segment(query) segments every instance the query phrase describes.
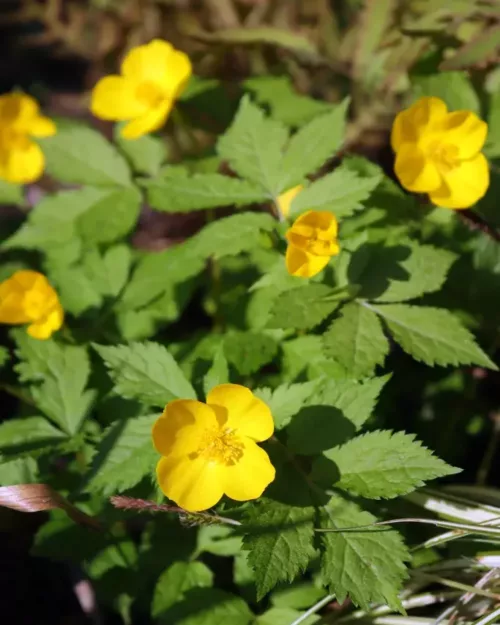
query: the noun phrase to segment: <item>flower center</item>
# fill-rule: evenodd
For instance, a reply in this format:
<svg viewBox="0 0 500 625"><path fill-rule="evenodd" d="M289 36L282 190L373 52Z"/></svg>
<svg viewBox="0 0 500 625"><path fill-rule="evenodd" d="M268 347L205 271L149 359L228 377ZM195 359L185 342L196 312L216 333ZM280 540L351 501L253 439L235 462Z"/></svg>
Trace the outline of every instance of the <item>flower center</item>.
<svg viewBox="0 0 500 625"><path fill-rule="evenodd" d="M203 439L199 449L195 455L202 455L213 461L223 464L230 465L234 465L240 460L243 455L244 446L234 431L229 428L222 430L217 428L205 431Z"/></svg>
<svg viewBox="0 0 500 625"><path fill-rule="evenodd" d="M456 167L459 163L459 150L457 146L448 144L444 144L438 141L437 141L430 144L428 153L430 157L441 170L449 171Z"/></svg>
<svg viewBox="0 0 500 625"><path fill-rule="evenodd" d="M164 98L164 95L161 90L154 82L150 81L144 81L137 87L136 92L136 97L150 108L154 108L158 106Z"/></svg>

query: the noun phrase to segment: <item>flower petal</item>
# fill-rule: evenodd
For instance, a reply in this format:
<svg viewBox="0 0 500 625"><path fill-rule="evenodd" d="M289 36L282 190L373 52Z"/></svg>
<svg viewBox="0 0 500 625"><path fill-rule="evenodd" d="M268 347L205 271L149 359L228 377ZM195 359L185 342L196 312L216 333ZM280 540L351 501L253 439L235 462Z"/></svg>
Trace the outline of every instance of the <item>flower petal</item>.
<svg viewBox="0 0 500 625"><path fill-rule="evenodd" d="M440 188L430 193L430 199L435 205L452 209L462 209L467 208L473 205L484 196L488 188L490 179L488 161L481 152L477 156L469 160L461 162L458 166L443 174L443 183Z"/></svg>
<svg viewBox="0 0 500 625"><path fill-rule="evenodd" d="M135 139L154 131L163 126L173 106L173 100L163 100L160 105L150 110L143 115L131 121L124 126L121 131L121 135L126 139Z"/></svg>
<svg viewBox="0 0 500 625"><path fill-rule="evenodd" d="M163 413L155 423L152 430L153 443L157 451L164 456L172 454L179 455L187 455L199 449L206 429L216 429L218 425L214 411L204 403L194 400L175 400L166 405Z"/></svg>
<svg viewBox="0 0 500 625"><path fill-rule="evenodd" d="M279 210L283 216L288 217L290 213L291 204L295 197L303 190L304 186L302 185L298 185L285 192L280 195L277 200L277 203Z"/></svg>
<svg viewBox="0 0 500 625"><path fill-rule="evenodd" d="M274 424L270 409L262 400L257 397L246 387L235 384L222 384L212 388L207 397L207 404L225 408L227 412L227 420L221 425L236 430L238 435L242 435L257 441L263 441L272 436L274 429Z"/></svg>
<svg viewBox="0 0 500 625"><path fill-rule="evenodd" d="M29 127L29 135L36 137L47 137L52 136L57 133L57 129L55 124L50 118L40 115L38 115L30 122Z"/></svg>
<svg viewBox="0 0 500 625"><path fill-rule="evenodd" d="M330 260L331 256L315 256L290 243L287 248L285 260L288 273L299 277L312 277L324 269Z"/></svg>
<svg viewBox="0 0 500 625"><path fill-rule="evenodd" d="M48 339L55 332L61 328L64 318L64 313L62 308L59 306L42 319L38 320L34 323L30 324L27 329L28 334L34 338L42 340Z"/></svg>
<svg viewBox="0 0 500 625"><path fill-rule="evenodd" d="M6 124L14 130L20 132L28 132L29 123L39 114L39 106L36 100L30 96L20 92L15 92L0 96L0 119Z"/></svg>
<svg viewBox="0 0 500 625"><path fill-rule="evenodd" d="M297 218L291 228L292 232L296 226L303 227L317 228L324 231L333 237L337 236L338 226L337 221L334 214L328 211L316 211L312 210L304 213ZM301 233L302 229L299 229L299 233Z"/></svg>
<svg viewBox="0 0 500 625"><path fill-rule="evenodd" d="M275 469L270 460L268 454L253 441L249 439L244 439L244 450L243 455L239 461L231 465L225 465L220 467L221 479L223 487L224 493L231 498L238 501L243 501L252 500L260 497L269 484L275 479Z"/></svg>
<svg viewBox="0 0 500 625"><path fill-rule="evenodd" d="M455 145L459 150L458 154L460 159L470 159L480 152L486 140L488 129L487 124L471 111L457 111L448 114L442 123L442 129L446 136L442 138L444 143Z"/></svg>
<svg viewBox="0 0 500 625"><path fill-rule="evenodd" d="M20 145L10 146L7 150L4 146L0 147L0 178L13 183L30 183L40 178L44 170L45 160L43 153L40 147L35 143L26 138Z"/></svg>
<svg viewBox="0 0 500 625"><path fill-rule="evenodd" d="M397 153L394 169L397 176L403 186L410 191L420 193L433 191L441 186L442 181L441 176L433 161L425 157L422 151L414 144L410 144L406 143L401 145Z"/></svg>
<svg viewBox="0 0 500 625"><path fill-rule="evenodd" d="M132 119L138 117L147 113L148 109L147 103L140 100L137 96L137 92L138 84L125 78L115 75L111 75L103 78L96 84L92 92L91 101L91 110L94 115L100 119L116 121Z"/></svg>
<svg viewBox="0 0 500 625"><path fill-rule="evenodd" d="M132 49L125 58L121 68L123 76L138 82L151 81L162 88L163 92L172 99L176 98L185 86L192 72L192 67L188 56L182 52L176 50L166 41L155 39L149 43Z"/></svg>
<svg viewBox="0 0 500 625"><path fill-rule="evenodd" d="M223 494L220 465L203 456L199 456L193 459L183 456L162 457L157 464L156 472L158 483L163 493L181 507L192 512L205 510L215 505L221 498Z"/></svg>

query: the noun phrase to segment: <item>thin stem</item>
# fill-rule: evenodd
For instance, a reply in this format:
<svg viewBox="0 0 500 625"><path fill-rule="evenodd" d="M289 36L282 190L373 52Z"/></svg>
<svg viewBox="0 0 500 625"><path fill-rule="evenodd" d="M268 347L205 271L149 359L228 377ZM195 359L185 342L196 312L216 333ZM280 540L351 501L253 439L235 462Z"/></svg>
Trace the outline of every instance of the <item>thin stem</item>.
<svg viewBox="0 0 500 625"><path fill-rule="evenodd" d="M484 485L488 476L500 439L500 415L496 414L493 417L493 431L492 435L489 439L487 447L481 461L481 463L476 476L476 485Z"/></svg>
<svg viewBox="0 0 500 625"><path fill-rule="evenodd" d="M308 617L318 612L322 608L329 603L335 599L335 594L329 594L318 602L305 612L292 622L290 625L299 625L305 621Z"/></svg>
<svg viewBox="0 0 500 625"><path fill-rule="evenodd" d="M469 593L486 597L496 601L500 600L500 595L490 592L486 590L465 584L435 575L431 575L426 573L422 573L414 570L414 575L426 578L430 581L441 583L442 585Z"/></svg>

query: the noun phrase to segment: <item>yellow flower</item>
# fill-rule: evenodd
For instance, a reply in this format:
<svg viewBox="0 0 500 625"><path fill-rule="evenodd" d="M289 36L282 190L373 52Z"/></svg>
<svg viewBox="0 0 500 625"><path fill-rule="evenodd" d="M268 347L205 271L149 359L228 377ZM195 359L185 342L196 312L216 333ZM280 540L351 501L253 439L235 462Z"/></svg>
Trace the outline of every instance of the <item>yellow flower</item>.
<svg viewBox="0 0 500 625"><path fill-rule="evenodd" d="M289 217L291 204L295 197L303 190L304 186L302 185L298 185L285 192L280 195L277 200L278 207L281 213L285 217Z"/></svg>
<svg viewBox="0 0 500 625"><path fill-rule="evenodd" d="M192 73L191 63L187 55L173 48L173 46L165 41L156 39L147 44L135 47L127 55L121 65L121 75L112 75L105 77L98 82L92 91L91 110L95 116L105 120L120 121L128 121L121 131L123 138L134 139L160 128L166 121L175 101L183 90Z"/></svg>
<svg viewBox="0 0 500 625"><path fill-rule="evenodd" d="M49 119L41 115L38 103L30 96L20 93L12 93L0 96L0 179L15 183L28 183L37 180L43 173L45 160L42 150L30 137L46 137L55 134L56 130L55 124Z"/></svg>
<svg viewBox="0 0 500 625"><path fill-rule="evenodd" d="M291 275L303 277L312 277L321 271L328 263L331 257L338 254L340 249L336 237L338 228L336 218L332 213L325 211L308 211L297 218L285 235L289 243L286 254L286 268Z"/></svg>
<svg viewBox="0 0 500 625"><path fill-rule="evenodd" d="M213 388L208 395L206 404L195 400L176 400L169 403L153 427L152 435L155 447L162 456L157 465L157 478L161 489L166 496L188 511L201 511L214 506L224 494L237 501L244 501L258 498L275 477L275 470L266 452L255 443L268 439L273 434L274 426L271 413L266 404L245 387L233 384L223 384Z"/></svg>
<svg viewBox="0 0 500 625"><path fill-rule="evenodd" d="M485 194L489 185L489 172L488 163L481 151L487 136L487 124L470 111L448 112L446 105L442 100L434 97L423 97L408 109L398 114L392 127L391 144L396 154L395 171L402 185L410 191L429 194L429 198L435 205L455 209L462 209L472 206Z"/></svg>
<svg viewBox="0 0 500 625"><path fill-rule="evenodd" d="M16 272L8 279L0 283L0 323L11 324L29 324L27 330L29 335L37 339L47 339L63 325L64 314L57 295L45 276L37 272L29 270L21 270Z"/></svg>

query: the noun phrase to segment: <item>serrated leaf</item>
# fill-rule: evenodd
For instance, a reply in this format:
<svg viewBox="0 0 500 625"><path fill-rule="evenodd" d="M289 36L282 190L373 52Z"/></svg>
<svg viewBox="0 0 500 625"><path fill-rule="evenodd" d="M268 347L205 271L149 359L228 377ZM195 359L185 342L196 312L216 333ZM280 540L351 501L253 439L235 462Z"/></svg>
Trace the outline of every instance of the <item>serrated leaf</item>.
<svg viewBox="0 0 500 625"><path fill-rule="evenodd" d="M162 621L167 625L173 624L180 625L248 625L253 619L253 614L243 599L219 589L205 588L193 588L185 593L185 600L175 605L165 613Z"/></svg>
<svg viewBox="0 0 500 625"><path fill-rule="evenodd" d="M51 445L55 445L67 436L44 418L39 416L34 416L8 420L0 425L0 451L8 454L21 453Z"/></svg>
<svg viewBox="0 0 500 625"><path fill-rule="evenodd" d="M179 601L185 598L186 592L194 588L209 587L213 585L213 574L209 568L203 563L198 561L192 562L176 562L167 568L160 577L155 587L152 605L152 614L153 618L161 617L162 613Z"/></svg>
<svg viewBox="0 0 500 625"><path fill-rule="evenodd" d="M289 188L304 181L305 176L316 171L341 148L344 138L346 123L346 113L350 100L346 100L334 107L332 111L316 118L303 127L291 138L283 159L283 168L285 172L285 177L282 188Z"/></svg>
<svg viewBox="0 0 500 625"><path fill-rule="evenodd" d="M249 562L256 572L257 600L262 599L278 582L292 582L298 574L304 572L315 553L313 543L315 510L311 507L300 508L268 500L248 510L245 524L250 533L246 534L243 541L244 549L249 550Z"/></svg>
<svg viewBox="0 0 500 625"><path fill-rule="evenodd" d="M342 165L331 173L324 176L301 191L293 200L290 209L290 215L295 216L307 210L330 211L338 218L345 218L362 208L362 204L379 183L381 179L381 175L374 175L370 177L361 177L355 172Z"/></svg>
<svg viewBox="0 0 500 625"><path fill-rule="evenodd" d="M165 142L162 138L150 135L145 135L139 138L132 140L123 138L120 131L125 123L121 123L115 125L114 138L117 144L131 165L133 170L140 174L146 174L152 176L156 176L159 172L161 166L166 159L167 155L167 148Z"/></svg>
<svg viewBox="0 0 500 625"><path fill-rule="evenodd" d="M212 365L204 377L203 383L205 396L206 394L207 396L211 389L220 384L229 382L229 370L227 361L224 355L222 344L215 354Z"/></svg>
<svg viewBox="0 0 500 625"><path fill-rule="evenodd" d="M386 527L379 531L373 531L321 533L321 540L323 547L321 570L323 581L336 596L337 602L342 603L348 595L355 605L367 610L371 602L387 604L394 610L403 611L398 594L407 575L404 562L411 558L399 534L395 530L386 531ZM360 508L354 503L336 495L330 501L322 510L320 527L324 529L337 529L369 525L377 521L376 517Z"/></svg>
<svg viewBox="0 0 500 625"><path fill-rule="evenodd" d="M443 100L451 110L470 110L480 115L481 108L479 99L469 79L465 73L457 71L455 72L444 72L431 75L427 75L417 76L413 78L413 96L415 100L421 97L428 96L438 97Z"/></svg>
<svg viewBox="0 0 500 625"><path fill-rule="evenodd" d="M23 186L19 184L10 183L4 180L0 180L0 204L6 205L9 204L21 205L24 203L23 190Z"/></svg>
<svg viewBox="0 0 500 625"><path fill-rule="evenodd" d="M57 291L64 309L67 312L77 316L89 309L94 308L99 308L102 303L102 296L97 290L94 284L81 267L77 266L72 266L68 267L59 265L49 270L49 276Z"/></svg>
<svg viewBox="0 0 500 625"><path fill-rule="evenodd" d="M153 479L154 469L159 457L152 444L151 431L153 425L159 414L145 416L116 421L105 431L102 441L98 444L93 461L89 480L86 486L86 490L92 492L98 492L105 496L116 494L134 486L148 475Z"/></svg>
<svg viewBox="0 0 500 625"><path fill-rule="evenodd" d="M18 458L11 460L5 460L5 458L0 457L0 483L2 486L6 486L31 483L36 482L37 476L37 465L34 459L29 457Z"/></svg>
<svg viewBox="0 0 500 625"><path fill-rule="evenodd" d="M497 57L497 53L500 46L500 27L495 24L481 31L456 51L452 56L445 59L440 64L439 69L443 71L467 69L475 65L486 62L496 63Z"/></svg>
<svg viewBox="0 0 500 625"><path fill-rule="evenodd" d="M187 212L231 205L242 206L264 201L266 197L261 188L250 182L216 173L200 173L190 176L177 174L167 175L160 178L147 180L143 184L147 191L148 202L155 209L167 212Z"/></svg>
<svg viewBox="0 0 500 625"><path fill-rule="evenodd" d="M242 540L241 536L235 533L234 528L226 525L211 525L200 527L197 536L197 553L207 552L219 556L234 556L242 551Z"/></svg>
<svg viewBox="0 0 500 625"><path fill-rule="evenodd" d="M15 368L21 381L31 381L30 391L36 405L56 424L66 433L72 435L78 431L89 410L94 397L94 392L85 389L90 372L90 366L87 350L83 347L59 344L50 339L42 341L31 338L23 330L15 333L16 342L18 348L16 352L21 361Z"/></svg>
<svg viewBox="0 0 500 625"><path fill-rule="evenodd" d="M385 430L370 432L356 437L336 448L325 452L324 457L317 460L318 465L332 460L340 474L335 486L358 496L374 499L391 498L408 493L424 485L426 481L460 472L460 469L450 466L417 441L414 435Z"/></svg>
<svg viewBox="0 0 500 625"><path fill-rule="evenodd" d="M235 367L241 375L249 375L258 371L266 364L272 361L278 350L278 344L272 337L263 333L253 332L238 332L234 331L229 333L225 336L224 343L224 353L227 361Z"/></svg>
<svg viewBox="0 0 500 625"><path fill-rule="evenodd" d="M114 147L104 137L101 133L88 127L72 125L73 126L60 126L54 136L40 140L46 160L46 171L58 180L65 183L101 186L127 186L131 184L129 168L125 160Z"/></svg>
<svg viewBox="0 0 500 625"><path fill-rule="evenodd" d="M136 399L148 405L163 407L169 402L175 399L196 399L196 394L190 383L185 377L176 361L165 347L157 343L151 342L131 343L129 345L113 346L92 345L103 359L114 382L114 393L128 399Z"/></svg>
<svg viewBox="0 0 500 625"><path fill-rule="evenodd" d="M0 346L0 367L2 367L9 362L10 358L11 358L9 350L6 347Z"/></svg>
<svg viewBox="0 0 500 625"><path fill-rule="evenodd" d="M299 330L304 330L312 328L319 324L339 306L341 300L333 299L334 290L324 284L310 284L300 288L295 288L278 294L270 313L270 317L267 323L268 328L291 328Z"/></svg>
<svg viewBox="0 0 500 625"><path fill-rule="evenodd" d="M219 139L217 145L218 154L224 159L228 161L233 170L241 176L259 185L271 197L276 198L283 189L284 178L282 164L282 149L288 137L288 130L278 122L265 117L263 111L251 101L248 96L243 96L237 114L230 128Z"/></svg>
<svg viewBox="0 0 500 625"><path fill-rule="evenodd" d="M109 248L102 256L97 249L90 250L83 259L82 263L85 274L91 282L98 293L106 297L117 297L127 281L131 260L131 249L126 245L117 245Z"/></svg>
<svg viewBox="0 0 500 625"><path fill-rule="evenodd" d="M377 365L383 365L389 350L389 343L383 332L381 324L374 312L354 302L348 304L343 307L339 317L335 318L323 336L323 342L325 354L340 364L348 374L355 378L369 377L373 374Z"/></svg>
<svg viewBox="0 0 500 625"><path fill-rule="evenodd" d="M264 401L270 407L276 430L286 427L293 417L305 403L314 391L318 383L317 379L309 382L293 384L282 384L272 391L269 389L257 389L253 392Z"/></svg>
<svg viewBox="0 0 500 625"><path fill-rule="evenodd" d="M443 365L475 364L495 370L498 368L478 346L471 334L449 310L426 307L407 306L402 304L386 305L375 305L364 303L372 310L383 317L392 335L405 351L414 358L431 366L436 364Z"/></svg>

